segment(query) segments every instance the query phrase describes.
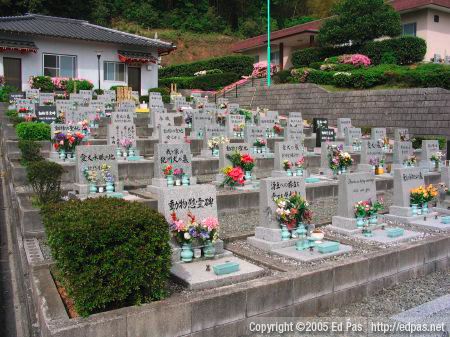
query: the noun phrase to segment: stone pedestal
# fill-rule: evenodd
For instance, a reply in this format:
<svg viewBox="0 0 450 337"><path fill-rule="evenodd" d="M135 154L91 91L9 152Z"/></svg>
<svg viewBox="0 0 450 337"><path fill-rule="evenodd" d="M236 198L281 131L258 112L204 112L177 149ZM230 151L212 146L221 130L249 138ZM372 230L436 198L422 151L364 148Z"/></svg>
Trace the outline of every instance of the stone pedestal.
<svg viewBox="0 0 450 337"><path fill-rule="evenodd" d="M358 164L357 167L357 171L360 172L374 172L373 166L369 164Z"/></svg>
<svg viewBox="0 0 450 337"><path fill-rule="evenodd" d="M298 251L295 246L288 247L274 250L273 253L278 255L297 260L303 262L310 262L320 260L329 257L341 255L352 251L352 247L347 245L339 244L339 250L334 252L326 253L320 253L316 246L312 251L309 249Z"/></svg>
<svg viewBox="0 0 450 337"><path fill-rule="evenodd" d="M174 186L168 187L166 178L152 178L152 185L147 186L146 189L150 192L156 195L159 195L159 193L162 193L164 189L173 189L181 187L182 186ZM190 184L189 186L197 185L197 177L190 177Z"/></svg>
<svg viewBox="0 0 450 337"><path fill-rule="evenodd" d="M75 190L80 197L95 196L106 195L106 193L103 193L89 194L89 185L87 184L74 183L74 186ZM124 189L123 182L119 181L114 183L115 192L117 192L124 193Z"/></svg>
<svg viewBox="0 0 450 337"><path fill-rule="evenodd" d="M418 220L423 220L425 216L430 219L436 215L438 212L432 211L426 214L416 215L413 216L411 207L389 206L389 214L385 214L384 216L386 220L398 223L408 224Z"/></svg>
<svg viewBox="0 0 450 337"><path fill-rule="evenodd" d="M356 235L362 232L362 228L358 228L356 224L357 220L356 218L350 218L339 216L332 216L332 224L326 227L333 231L339 233L346 235ZM378 215L377 224L372 224L368 226L373 229L379 228L379 227L383 226L383 222L380 216Z"/></svg>

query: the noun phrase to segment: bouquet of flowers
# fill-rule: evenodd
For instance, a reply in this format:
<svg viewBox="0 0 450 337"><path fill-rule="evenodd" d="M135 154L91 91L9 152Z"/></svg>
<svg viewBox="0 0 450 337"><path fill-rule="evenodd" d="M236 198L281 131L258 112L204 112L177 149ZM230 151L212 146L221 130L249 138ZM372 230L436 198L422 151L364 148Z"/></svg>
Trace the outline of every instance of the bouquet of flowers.
<svg viewBox="0 0 450 337"><path fill-rule="evenodd" d="M404 160L403 164L407 166L415 166L415 165L417 161L417 160L415 155L411 155L405 160Z"/></svg>
<svg viewBox="0 0 450 337"><path fill-rule="evenodd" d="M18 113L23 114L27 114L31 113L31 110L27 108L23 107L19 109L18 112Z"/></svg>
<svg viewBox="0 0 450 337"><path fill-rule="evenodd" d="M241 132L245 126L245 124L237 124L239 125L234 125L233 127L233 131L236 132Z"/></svg>
<svg viewBox="0 0 450 337"><path fill-rule="evenodd" d="M283 163L283 169L286 170L286 171L291 169L293 165L292 166L292 162L288 160L284 160Z"/></svg>
<svg viewBox="0 0 450 337"><path fill-rule="evenodd" d="M165 165L163 168L163 173L165 177L173 175L173 166L171 165Z"/></svg>
<svg viewBox="0 0 450 337"><path fill-rule="evenodd" d="M102 163L101 169L101 173L102 179L105 183L109 183L113 184L114 182L114 177L111 171L111 165L103 164Z"/></svg>
<svg viewBox="0 0 450 337"><path fill-rule="evenodd" d="M263 138L257 138L253 144L253 146L261 148L261 147L265 147L266 145L267 144L265 139Z"/></svg>
<svg viewBox="0 0 450 337"><path fill-rule="evenodd" d="M248 154L242 154L238 151L237 150L232 152L232 153L227 155L227 159L231 162L233 167L239 167L243 169L245 171L250 171L254 168L255 162L254 163L254 158L252 157Z"/></svg>
<svg viewBox="0 0 450 337"><path fill-rule="evenodd" d="M348 152L344 152L343 150L343 146L342 145L336 146L338 145L329 145L328 148L328 156L329 168L334 171L339 169L346 168L352 165L353 164L353 160Z"/></svg>
<svg viewBox="0 0 450 337"><path fill-rule="evenodd" d="M368 214L368 216L370 216L374 215L378 213L382 210L384 209L384 207L383 200L377 200L374 202L373 203L370 199L369 201L370 205L371 205Z"/></svg>
<svg viewBox="0 0 450 337"><path fill-rule="evenodd" d="M295 166L300 169L301 168L305 167L304 166L305 160L303 156L301 157L295 162Z"/></svg>
<svg viewBox="0 0 450 337"><path fill-rule="evenodd" d="M223 136L219 136L221 137L213 137L210 139L207 142L209 150L218 149L220 144L225 144L229 143L229 139Z"/></svg>
<svg viewBox="0 0 450 337"><path fill-rule="evenodd" d="M430 158L430 160L434 162L436 164L437 164L442 161L443 156L444 156L442 152L438 151L438 152L433 153Z"/></svg>
<svg viewBox="0 0 450 337"><path fill-rule="evenodd" d="M369 164L375 167L376 168L384 165L384 160L377 157L373 158L370 158L369 160Z"/></svg>
<svg viewBox="0 0 450 337"><path fill-rule="evenodd" d="M37 119L35 115L33 114L28 114L24 116L25 123L26 122L32 122L36 120Z"/></svg>
<svg viewBox="0 0 450 337"><path fill-rule="evenodd" d="M133 143L131 139L127 138L123 138L119 140L119 144L123 149L128 150L131 148Z"/></svg>
<svg viewBox="0 0 450 337"><path fill-rule="evenodd" d="M184 173L183 169L181 168L176 168L175 170L174 168L173 175L174 175L176 179L181 179Z"/></svg>
<svg viewBox="0 0 450 337"><path fill-rule="evenodd" d="M410 190L410 201L413 206L415 204L420 205L424 203L431 202L438 194L437 189L431 184L427 186L422 186L422 185L417 188L413 189Z"/></svg>
<svg viewBox="0 0 450 337"><path fill-rule="evenodd" d="M186 222L178 218L174 211L171 215L171 219L170 230L172 235L175 239L180 245L192 243L195 240L200 240L204 242L208 240L214 242L218 239L218 235L219 223L217 218L213 217L208 217L199 222L197 220L195 216L190 212L187 215L188 220Z"/></svg>
<svg viewBox="0 0 450 337"><path fill-rule="evenodd" d="M285 198L286 197L275 198L274 201L277 207L276 212L277 219L279 220L282 225L286 225L289 230L292 230L296 228L297 224L304 222L309 223L312 219L312 212L309 208L309 203L297 193L292 193L289 197Z"/></svg>
<svg viewBox="0 0 450 337"><path fill-rule="evenodd" d="M369 201L365 200L366 201L358 201L354 206L354 211L355 217L364 218L368 216L371 205L370 205Z"/></svg>
<svg viewBox="0 0 450 337"><path fill-rule="evenodd" d="M273 131L276 133L274 134L281 135L283 131L283 129L280 124L276 123L273 127Z"/></svg>
<svg viewBox="0 0 450 337"><path fill-rule="evenodd" d="M92 184L96 183L98 179L97 172L98 171L93 170L89 170L86 166L83 170L83 174L86 180L91 184Z"/></svg>
<svg viewBox="0 0 450 337"><path fill-rule="evenodd" d="M246 122L250 122L252 120L253 116L253 115L252 111L244 109L239 109L238 114L245 116L245 120Z"/></svg>
<svg viewBox="0 0 450 337"><path fill-rule="evenodd" d="M207 217L201 221L200 232L200 236L203 241L210 240L214 243L218 238L218 233L219 223L217 218L213 217Z"/></svg>
<svg viewBox="0 0 450 337"><path fill-rule="evenodd" d="M224 180L221 185L222 187L226 185L231 187L235 187L237 185L244 185L244 172L242 168L240 167L236 167L228 166L223 169L222 172L225 175Z"/></svg>
<svg viewBox="0 0 450 337"><path fill-rule="evenodd" d="M64 150L66 152L71 152L75 150L76 146L78 146L82 141L84 137L84 135L80 132L71 133L71 132L66 133L66 134L60 131L55 131L53 140L54 142L53 146L56 151Z"/></svg>
<svg viewBox="0 0 450 337"><path fill-rule="evenodd" d="M47 100L46 99L43 103L44 106L49 106L55 104L51 101Z"/></svg>

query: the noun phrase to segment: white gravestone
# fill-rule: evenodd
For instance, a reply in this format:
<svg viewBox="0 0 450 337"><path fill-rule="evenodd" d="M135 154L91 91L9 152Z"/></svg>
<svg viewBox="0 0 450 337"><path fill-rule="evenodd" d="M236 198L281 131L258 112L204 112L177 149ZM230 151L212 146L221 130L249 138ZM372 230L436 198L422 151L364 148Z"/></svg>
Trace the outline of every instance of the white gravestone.
<svg viewBox="0 0 450 337"><path fill-rule="evenodd" d="M40 106L49 105L54 105L55 102L54 95L53 93L40 93L39 96L39 104Z"/></svg>
<svg viewBox="0 0 450 337"><path fill-rule="evenodd" d="M239 134L244 132L243 128L245 127L245 116L241 115L235 115L231 114L226 116L226 123L225 121L227 136L231 138L243 138L241 137L235 137L235 133ZM241 130L242 131L237 131L237 129Z"/></svg>
<svg viewBox="0 0 450 337"><path fill-rule="evenodd" d="M236 151L238 151L242 154L251 154L251 147L249 144L245 143L230 143L226 144L220 144L219 147L219 169L221 169L232 164L231 163L226 156L229 155Z"/></svg>
<svg viewBox="0 0 450 337"><path fill-rule="evenodd" d="M291 115L290 115L288 119L286 129L285 127L285 132L284 137L286 141L296 141L302 143L304 139L303 122L302 116L298 117L291 117ZM294 114L296 114L291 112L290 114Z"/></svg>
<svg viewBox="0 0 450 337"><path fill-rule="evenodd" d="M422 148L420 166L428 169L432 169L434 167L434 163L430 159L432 155L438 152L440 152L439 147L439 142L436 140L423 140L422 143Z"/></svg>
<svg viewBox="0 0 450 337"><path fill-rule="evenodd" d="M393 163L392 167L395 168L402 168L404 164L405 161L414 154L412 144L412 142L408 141L397 141L394 143L393 154Z"/></svg>
<svg viewBox="0 0 450 337"><path fill-rule="evenodd" d="M338 118L337 120L337 124L338 132L337 137L342 138L346 137L345 136L345 130L352 127L352 123L350 118Z"/></svg>
<svg viewBox="0 0 450 337"><path fill-rule="evenodd" d="M345 145L348 146L352 146L355 140L356 141L361 141L362 137L362 133L361 128L357 128L351 127L349 128L347 128L345 132Z"/></svg>
<svg viewBox="0 0 450 337"><path fill-rule="evenodd" d="M387 134L386 129L387 128L372 128L371 131L371 139L374 140L384 140Z"/></svg>
<svg viewBox="0 0 450 337"><path fill-rule="evenodd" d="M410 139L409 130L405 128L396 128L394 131L394 139L396 142L399 141L409 141Z"/></svg>
<svg viewBox="0 0 450 337"><path fill-rule="evenodd" d="M297 142L291 141L285 142L279 142L275 143L274 155L275 157L274 166L274 170L279 171L284 171L283 166L283 161L286 160L290 161L293 165L301 157L303 157L305 150L303 146Z"/></svg>
<svg viewBox="0 0 450 337"><path fill-rule="evenodd" d="M266 127L262 126L258 126L248 125L245 127L244 136L245 142L250 144L252 146L255 141L259 138L265 139L266 137L265 133L266 129Z"/></svg>
<svg viewBox="0 0 450 337"><path fill-rule="evenodd" d="M38 89L27 89L25 93L25 98L27 99L31 99L32 101L32 103L37 104L39 103L39 98L40 90Z"/></svg>
<svg viewBox="0 0 450 337"><path fill-rule="evenodd" d="M371 161L376 161L380 162L384 159L383 144L380 140L363 140L362 143L360 164L358 164L358 171L372 171L372 166Z"/></svg>

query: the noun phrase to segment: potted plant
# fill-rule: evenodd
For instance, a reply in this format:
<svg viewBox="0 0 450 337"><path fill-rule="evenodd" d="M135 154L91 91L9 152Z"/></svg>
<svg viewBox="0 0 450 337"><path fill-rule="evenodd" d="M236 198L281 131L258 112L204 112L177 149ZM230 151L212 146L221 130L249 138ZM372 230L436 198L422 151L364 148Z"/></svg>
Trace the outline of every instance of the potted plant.
<svg viewBox="0 0 450 337"><path fill-rule="evenodd" d="M165 177L167 182L167 186L169 186L169 187L174 185L173 170L173 166L168 164L163 167L163 173Z"/></svg>

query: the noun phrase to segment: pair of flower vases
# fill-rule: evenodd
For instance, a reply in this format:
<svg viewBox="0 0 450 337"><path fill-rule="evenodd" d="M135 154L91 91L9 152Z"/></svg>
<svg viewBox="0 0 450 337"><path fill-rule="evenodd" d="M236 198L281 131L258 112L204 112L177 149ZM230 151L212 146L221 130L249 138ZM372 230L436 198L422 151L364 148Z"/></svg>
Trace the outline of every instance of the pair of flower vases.
<svg viewBox="0 0 450 337"><path fill-rule="evenodd" d="M358 228L362 228L365 226L370 225L374 225L378 224L378 216L376 215L372 215L369 217L357 217L356 224Z"/></svg>
<svg viewBox="0 0 450 337"><path fill-rule="evenodd" d="M89 187L89 193L95 194L96 193L102 193L107 192L105 193L110 193L114 192L114 184L110 182L109 182L105 184L107 185L105 186L98 186L95 184L90 184Z"/></svg>
<svg viewBox="0 0 450 337"><path fill-rule="evenodd" d="M288 176L303 176L303 170L302 168L298 168L294 171L290 169L286 170L287 177Z"/></svg>
<svg viewBox="0 0 450 337"><path fill-rule="evenodd" d="M64 150L60 150L58 154L59 159L63 161L68 160L75 160L75 153L73 152L67 152Z"/></svg>
<svg viewBox="0 0 450 337"><path fill-rule="evenodd" d="M167 185L168 187L179 186L188 186L190 185L190 181L188 176L187 175L183 175L180 180L180 178L176 178L172 175L168 175L170 176L166 176Z"/></svg>
<svg viewBox="0 0 450 337"><path fill-rule="evenodd" d="M192 248L192 244L188 243L183 243L181 249L181 260L186 263L191 262L192 262L194 255L193 249ZM216 251L214 245L211 240L207 240L203 248L202 249L204 258L209 259L210 259L214 258Z"/></svg>
<svg viewBox="0 0 450 337"><path fill-rule="evenodd" d="M411 209L413 217L414 216L420 215L427 214L429 213L428 204L429 203L423 203L421 207L420 208L418 204L411 204Z"/></svg>
<svg viewBox="0 0 450 337"><path fill-rule="evenodd" d="M119 158L123 157L125 159L129 157L134 157L136 155L136 151L132 148L126 149L127 150L123 150L119 148L116 151L116 156Z"/></svg>

